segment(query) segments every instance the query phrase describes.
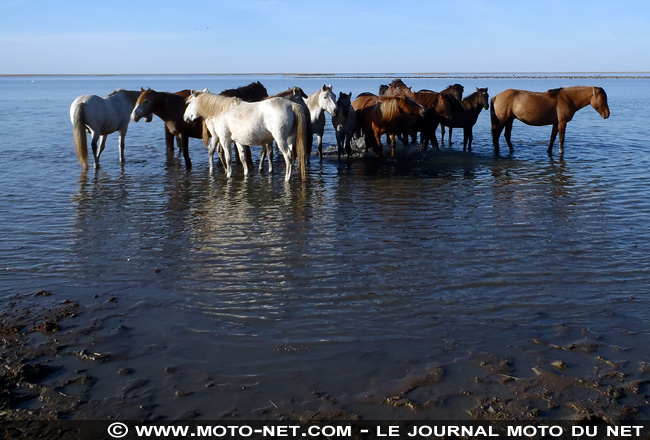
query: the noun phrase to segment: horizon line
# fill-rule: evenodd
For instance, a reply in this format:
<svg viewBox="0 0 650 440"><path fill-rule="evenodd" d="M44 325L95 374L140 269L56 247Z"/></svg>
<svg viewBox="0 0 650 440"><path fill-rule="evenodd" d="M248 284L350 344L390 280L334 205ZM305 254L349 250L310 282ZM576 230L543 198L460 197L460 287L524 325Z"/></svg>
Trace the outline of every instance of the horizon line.
<svg viewBox="0 0 650 440"><path fill-rule="evenodd" d="M412 76L416 75L431 76L472 75L618 75L625 74L650 75L650 71L495 71L491 72L486 72L336 72L262 72L248 73L242 72L220 73L109 73L0 73L0 77L68 76L275 76L279 75L286 76L338 76L342 75L353 76L366 76L370 75L393 76L405 75Z"/></svg>

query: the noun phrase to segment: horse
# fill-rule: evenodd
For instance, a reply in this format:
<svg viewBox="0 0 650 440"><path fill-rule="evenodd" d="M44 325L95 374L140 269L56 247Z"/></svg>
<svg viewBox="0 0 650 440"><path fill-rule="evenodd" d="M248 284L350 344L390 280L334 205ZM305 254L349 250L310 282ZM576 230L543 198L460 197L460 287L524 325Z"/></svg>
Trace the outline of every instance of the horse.
<svg viewBox="0 0 650 440"><path fill-rule="evenodd" d="M441 93L456 99L459 103L463 99L464 87L460 84L454 84L449 86L445 89L440 92ZM444 145L445 126L444 123L441 123L441 137ZM453 128L449 126L449 144L452 143L451 139Z"/></svg>
<svg viewBox="0 0 650 440"><path fill-rule="evenodd" d="M187 100L187 108L184 115L186 122L200 117L204 118L212 136L209 148L209 158L210 172L213 173L213 157L218 140L224 148L226 171L227 177L231 177L230 156L230 145L235 142L242 157L244 145L260 145L267 144L275 140L284 157L286 166L285 181L290 181L293 165L293 153L297 152L298 164L302 179L306 178L307 129L309 119L300 106L284 98L272 98L262 101L249 103L235 97L227 97L206 92L193 92ZM244 160L244 174L248 176L248 166Z"/></svg>
<svg viewBox="0 0 650 440"><path fill-rule="evenodd" d="M247 85L232 89L226 89L218 94L229 97L236 97L248 102L257 102L265 99L269 96L267 90L260 81L254 82ZM249 146L245 146L245 159L249 167L253 167L253 162ZM220 156L223 163L224 159L220 150ZM243 159L238 156L236 158L240 161ZM208 145L205 138L204 142L206 146Z"/></svg>
<svg viewBox="0 0 650 440"><path fill-rule="evenodd" d="M415 100L428 110L425 116L417 119L413 128L416 132L420 132L420 145L423 151L426 151L429 141L439 150L436 134L436 129L441 122L451 117L452 109L449 96L445 94L423 89L415 92Z"/></svg>
<svg viewBox="0 0 650 440"><path fill-rule="evenodd" d="M190 94L190 90L182 90L176 93L164 92L158 92L150 88L145 91L143 87L131 113L131 119L137 123L142 117L151 118L153 113L165 122L165 142L168 151L174 151L174 138L176 138L183 154L186 168L191 170L192 166L189 154L189 138L195 138L202 139L206 142L208 135L201 118L189 123L182 118L186 107L186 99Z"/></svg>
<svg viewBox="0 0 650 440"><path fill-rule="evenodd" d="M277 98L283 98L293 102L300 106L306 115L309 116L309 109L306 103L306 98L308 97L304 91L299 87L295 86L264 99ZM259 172L263 171L264 158L268 158L269 173L273 172L273 142L263 145L262 144L259 168ZM311 123L309 123L307 129L307 137L309 141L307 148L307 163L309 163L309 158L311 154L311 145L313 137L311 129Z"/></svg>
<svg viewBox="0 0 650 440"><path fill-rule="evenodd" d="M327 111L333 117L337 110L335 95L332 91L332 85L326 86L324 84L322 88L308 96L306 103L309 109L311 120L312 133L316 135L319 157L322 161L323 156L322 149L322 138L324 133L325 123L325 117L324 112Z"/></svg>
<svg viewBox="0 0 650 440"><path fill-rule="evenodd" d="M388 97L392 97L403 96L408 97L413 99L415 95L411 88L407 86L401 79L395 79L387 86L380 86L380 91L379 96Z"/></svg>
<svg viewBox="0 0 650 440"><path fill-rule="evenodd" d="M512 153L514 149L511 140L511 132L514 119L518 119L526 124L536 126L552 125L550 141L547 153L551 157L553 145L558 132L560 136L559 154L562 156L564 152L564 140L566 127L578 110L590 105L600 114L603 119L607 119L610 114L605 91L601 87L583 86L576 86L549 90L545 92L533 92L521 90L508 89L496 95L491 101L490 107L492 135L495 153L499 151L499 139L501 132L505 128L504 136Z"/></svg>
<svg viewBox="0 0 650 440"><path fill-rule="evenodd" d="M445 125L451 128L463 128L464 132L463 146L463 150L471 151L473 136L473 128L482 109L488 110L489 106L489 97L487 88L476 88L476 92L468 96L461 101L460 108L452 99L452 117L445 120Z"/></svg>
<svg viewBox="0 0 650 440"><path fill-rule="evenodd" d="M351 139L354 133L356 124L356 114L351 102L352 93L347 94L340 92L336 104L336 112L332 114L332 123L335 130L338 149L338 157L340 161L344 148L349 158L352 153L351 144Z"/></svg>
<svg viewBox="0 0 650 440"><path fill-rule="evenodd" d="M70 117L73 128L73 136L78 160L83 169L88 169L88 152L86 131L90 132L92 136L91 144L94 158L94 167L99 169L99 158L105 147L107 136L115 131L119 131L119 163L124 163L125 138L130 120L130 115L141 92L118 89L103 98L96 95L83 95L76 98L72 103L70 109ZM151 116L146 120L151 122Z"/></svg>
<svg viewBox="0 0 650 440"><path fill-rule="evenodd" d="M394 97L362 96L356 98L352 104L356 112L357 124L356 132L363 130L366 145L370 142L375 153L380 157L383 152L383 148L381 144L381 135L386 133L393 135L405 118L409 118L417 116L424 116L426 112L425 108L414 100L405 96ZM391 143L392 150L391 157L395 158L395 143L393 137ZM371 131L374 135L374 141L370 135Z"/></svg>
<svg viewBox="0 0 650 440"><path fill-rule="evenodd" d="M379 96L388 97L395 97L399 96L408 97L415 100L415 92L400 79L395 79L388 85L380 85L379 92ZM411 118L403 118L401 121L401 127L397 128L395 134L390 134L388 136L392 146L395 142L395 135L399 137L405 147L408 145L409 135L413 130L416 119L415 117ZM415 142L416 137L413 137L413 142Z"/></svg>

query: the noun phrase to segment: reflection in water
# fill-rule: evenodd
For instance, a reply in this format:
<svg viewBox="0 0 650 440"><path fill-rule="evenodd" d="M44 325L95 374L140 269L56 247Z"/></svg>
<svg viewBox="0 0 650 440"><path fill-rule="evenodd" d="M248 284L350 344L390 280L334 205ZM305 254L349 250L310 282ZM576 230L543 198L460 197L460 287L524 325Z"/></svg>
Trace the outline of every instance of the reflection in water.
<svg viewBox="0 0 650 440"><path fill-rule="evenodd" d="M520 148L506 157L492 154L488 118L478 120L473 154L463 152L456 146L422 154L412 147L395 160L379 160L370 156L337 161L332 127L327 126L325 160L312 159L308 179L285 183L280 174L254 174L246 179L238 167L228 180L219 166L211 177L201 142L190 145L194 168L187 172L177 152L166 152L159 125L149 136L133 126L125 167L107 161L102 168L79 173L66 126L58 129L62 144L55 163L28 156L1 177L11 183L0 196L3 206L12 207L0 214L7 229L3 238L4 280L13 289L28 291L45 287L88 302L97 295L103 320L91 344L134 371L123 376L112 363L85 366L97 381L88 401L105 399L84 415L90 417L110 416L116 405L134 419L146 408L163 417L182 416L189 407L198 408L200 417L262 417L342 402L344 411L357 411L364 416L443 417L449 394L456 414L467 414L468 400L489 387L474 381L486 353L507 357L510 376L523 380L561 356L570 356L567 371L577 377L587 376L605 361L579 358L581 352L552 348L588 342L604 360L621 356L603 345L627 347L625 373L638 379L640 363L649 361L641 338L647 333L647 285L650 278L650 257L647 154L641 154L635 139L620 140L616 156L597 146L578 120L573 121L571 147L562 160L548 158L538 136L517 131ZM409 413L409 405L386 404L393 396L422 400L418 414ZM430 385L429 391L400 394L399 386L416 381ZM41 173L39 179L19 179L36 163ZM440 382L431 380L438 366L445 371ZM131 390L137 381L144 384L140 394ZM624 340L635 331L639 339Z"/></svg>

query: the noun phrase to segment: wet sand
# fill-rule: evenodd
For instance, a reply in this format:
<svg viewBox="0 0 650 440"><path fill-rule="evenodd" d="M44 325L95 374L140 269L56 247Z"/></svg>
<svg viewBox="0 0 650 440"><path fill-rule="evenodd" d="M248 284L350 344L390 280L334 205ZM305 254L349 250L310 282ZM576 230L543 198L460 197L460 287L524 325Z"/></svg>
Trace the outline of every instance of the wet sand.
<svg viewBox="0 0 650 440"><path fill-rule="evenodd" d="M639 346L639 338L645 337L632 329L623 329L614 337L603 337L584 329L558 326L554 340L533 339L522 346L495 347L494 351L474 352L451 363L416 366L402 375L357 395L333 394L325 389L314 389L311 397L298 402L280 394L256 412L245 414L232 407L232 412L221 414L224 419L354 420L383 419L441 419L452 414L454 419L523 421L556 420L619 422L623 420L647 419L650 396L650 364L631 360L637 358L630 347ZM67 299L61 293L42 290L29 295L14 295L1 316L0 339L3 368L0 372L0 413L5 420L47 420L84 418L106 403L104 399L94 400L95 369L107 367L126 377L134 374L133 361L126 363L123 352L102 352L102 341L119 332L128 332L128 328L105 323L126 312L114 296L97 296L86 306ZM122 402L117 402L124 410L115 417L147 421L169 419L156 405L144 405L138 395L148 389L148 381L135 379L121 390ZM179 407L183 407L183 399L193 394L192 403L201 398L201 391L184 392L177 389L174 396ZM189 404L180 418L191 419L205 416L200 409ZM206 392L215 386L207 372L203 387ZM277 349L294 352L300 358L300 348L286 345ZM168 367L167 374L183 374Z"/></svg>

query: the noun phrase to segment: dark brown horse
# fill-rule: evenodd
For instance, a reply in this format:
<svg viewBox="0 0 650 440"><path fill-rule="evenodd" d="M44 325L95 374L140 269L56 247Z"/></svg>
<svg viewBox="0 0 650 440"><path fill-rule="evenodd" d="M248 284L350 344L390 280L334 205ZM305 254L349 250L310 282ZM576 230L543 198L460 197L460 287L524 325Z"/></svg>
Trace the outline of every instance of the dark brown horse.
<svg viewBox="0 0 650 440"><path fill-rule="evenodd" d="M263 100L269 96L266 88L258 81L245 86L233 89L228 89L221 92L220 95L231 97L237 97L247 102L255 102Z"/></svg>
<svg viewBox="0 0 650 440"><path fill-rule="evenodd" d="M153 113L165 122L165 138L167 149L173 151L174 147L174 138L178 137L185 161L186 169L191 169L192 165L189 155L189 138L204 139L203 126L203 119L198 119L190 123L186 122L183 118L186 106L185 100L190 94L190 90L183 90L176 93L162 92L157 92L149 88L146 90L142 89L131 115L131 119L136 122L140 119L150 117Z"/></svg>
<svg viewBox="0 0 650 440"><path fill-rule="evenodd" d="M356 98L352 104L353 108L355 109L357 122L357 131L362 130L364 134L366 145L370 144L377 155L381 156L383 152L383 148L381 144L381 134L395 134L396 129L400 127L403 122L404 118L409 118L417 116L424 116L426 112L425 108L414 100L403 96L395 97L362 96ZM392 150L391 157L395 158L395 145L394 140L391 143Z"/></svg>
<svg viewBox="0 0 650 440"><path fill-rule="evenodd" d="M436 129L441 122L451 117L452 113L452 108L450 102L450 97L444 94L428 90L421 90L415 93L415 100L427 109L426 115L417 119L413 128L416 132L420 132L420 144L422 149L426 151L429 141L439 150L436 134Z"/></svg>
<svg viewBox="0 0 650 440"><path fill-rule="evenodd" d="M445 120L445 125L451 128L463 128L464 133L463 148L471 151L471 146L473 138L473 128L482 109L488 110L489 106L488 88L477 88L475 92L462 100L460 108L456 105L452 105L452 117Z"/></svg>
<svg viewBox="0 0 650 440"><path fill-rule="evenodd" d="M603 119L607 119L610 114L605 91L601 87L577 86L549 90L543 93L509 89L498 94L492 99L490 109L493 141L495 152L499 152L499 139L501 132L505 127L505 138L511 151L515 150L511 142L511 132L514 119L518 119L526 124L535 126L552 125L551 137L547 153L552 156L552 149L556 136L560 134L560 156L564 151L564 141L566 126L578 110L590 105L600 114Z"/></svg>
<svg viewBox="0 0 650 440"><path fill-rule="evenodd" d="M445 89L439 92L453 98L460 102L463 98L464 88L461 84L454 84L449 86ZM443 122L441 125L441 136L442 142L444 145L445 126ZM451 140L453 128L449 126L449 135L448 137L450 145L452 142Z"/></svg>

